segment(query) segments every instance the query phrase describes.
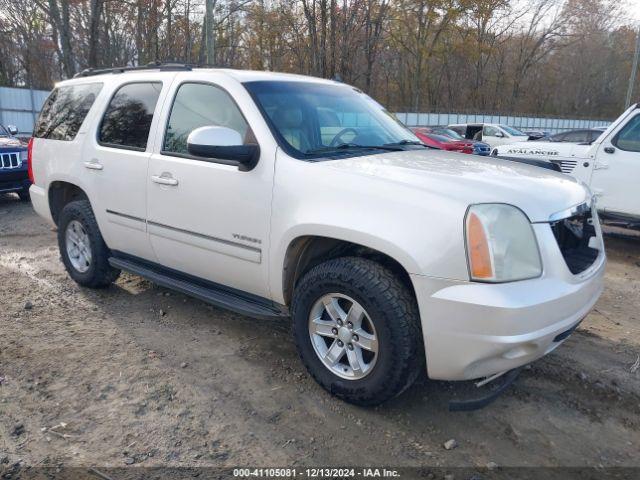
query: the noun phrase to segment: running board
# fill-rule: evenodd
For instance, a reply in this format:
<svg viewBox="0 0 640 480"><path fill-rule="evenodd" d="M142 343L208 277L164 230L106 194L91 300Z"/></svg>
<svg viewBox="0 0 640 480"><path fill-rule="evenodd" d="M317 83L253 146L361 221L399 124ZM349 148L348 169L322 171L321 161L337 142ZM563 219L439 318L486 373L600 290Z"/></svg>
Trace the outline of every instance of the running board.
<svg viewBox="0 0 640 480"><path fill-rule="evenodd" d="M161 266L130 258L110 257L109 262L111 266L143 277L160 286L177 291L205 302L237 313L260 319L269 319L287 317L288 313L286 307L275 304L271 301L235 290L203 280L166 269Z"/></svg>

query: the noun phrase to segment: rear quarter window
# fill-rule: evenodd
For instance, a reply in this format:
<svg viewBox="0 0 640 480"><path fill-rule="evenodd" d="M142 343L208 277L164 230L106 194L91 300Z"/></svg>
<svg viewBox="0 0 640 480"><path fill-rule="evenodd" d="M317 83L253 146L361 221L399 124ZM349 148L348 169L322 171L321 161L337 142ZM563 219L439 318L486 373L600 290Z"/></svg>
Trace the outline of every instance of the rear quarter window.
<svg viewBox="0 0 640 480"><path fill-rule="evenodd" d="M63 86L54 89L45 102L34 130L34 137L53 140L72 141L76 136L103 85L101 82L88 84Z"/></svg>

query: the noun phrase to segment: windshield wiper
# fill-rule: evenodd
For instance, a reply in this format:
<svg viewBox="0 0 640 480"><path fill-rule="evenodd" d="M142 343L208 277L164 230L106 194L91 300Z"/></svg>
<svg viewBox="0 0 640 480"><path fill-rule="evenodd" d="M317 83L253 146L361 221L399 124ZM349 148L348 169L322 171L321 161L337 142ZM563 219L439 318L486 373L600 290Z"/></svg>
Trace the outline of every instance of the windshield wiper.
<svg viewBox="0 0 640 480"><path fill-rule="evenodd" d="M373 150L396 151L402 151L401 144L370 145L363 145L352 143L344 143L331 147L323 147L316 149L309 150L304 154L309 155L334 151L347 150Z"/></svg>
<svg viewBox="0 0 640 480"><path fill-rule="evenodd" d="M422 143L423 142L408 140L405 139L398 142L388 143L387 143L382 146L399 146L410 145L427 146Z"/></svg>
<svg viewBox="0 0 640 480"><path fill-rule="evenodd" d="M384 144L384 146L404 146L408 145L415 146L421 146L428 149L439 149L439 148L428 145L425 144L419 141L406 140L402 140L398 142Z"/></svg>

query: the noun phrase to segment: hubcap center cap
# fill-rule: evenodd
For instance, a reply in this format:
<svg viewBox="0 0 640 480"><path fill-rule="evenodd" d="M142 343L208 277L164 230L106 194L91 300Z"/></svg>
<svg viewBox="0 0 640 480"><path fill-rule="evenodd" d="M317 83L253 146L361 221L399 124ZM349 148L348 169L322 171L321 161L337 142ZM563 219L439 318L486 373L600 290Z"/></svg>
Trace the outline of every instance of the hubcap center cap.
<svg viewBox="0 0 640 480"><path fill-rule="evenodd" d="M338 337L342 342L346 344L350 342L352 337L352 334L347 327L340 327L338 331Z"/></svg>

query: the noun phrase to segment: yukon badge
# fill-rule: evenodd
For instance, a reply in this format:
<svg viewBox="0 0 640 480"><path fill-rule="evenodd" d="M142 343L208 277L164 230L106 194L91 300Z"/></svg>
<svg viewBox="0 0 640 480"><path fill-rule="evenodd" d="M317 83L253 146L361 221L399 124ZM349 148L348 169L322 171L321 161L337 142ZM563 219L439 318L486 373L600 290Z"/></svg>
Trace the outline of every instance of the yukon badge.
<svg viewBox="0 0 640 480"><path fill-rule="evenodd" d="M261 244L262 242L260 239L254 238L239 234L233 232L232 236L234 239L249 242L256 244Z"/></svg>

